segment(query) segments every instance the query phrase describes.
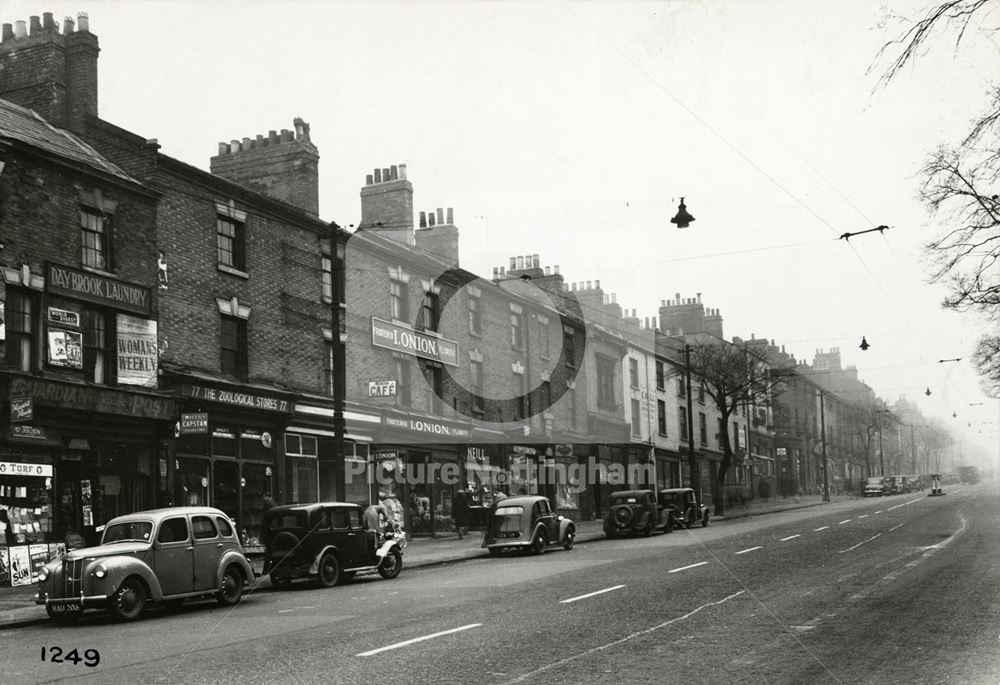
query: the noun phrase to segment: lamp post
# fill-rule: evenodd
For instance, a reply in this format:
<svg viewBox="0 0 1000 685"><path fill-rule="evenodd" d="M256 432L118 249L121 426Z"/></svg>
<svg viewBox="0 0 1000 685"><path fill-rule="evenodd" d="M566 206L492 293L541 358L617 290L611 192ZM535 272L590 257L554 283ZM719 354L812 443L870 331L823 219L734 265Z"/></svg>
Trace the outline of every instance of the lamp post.
<svg viewBox="0 0 1000 685"><path fill-rule="evenodd" d="M694 449L693 422L692 386L691 369L691 345L685 342L685 368L686 374L687 416L689 467L691 474L691 486L697 494L699 506L703 500L702 495L700 471Z"/></svg>
<svg viewBox="0 0 1000 685"><path fill-rule="evenodd" d="M345 313L343 303L345 299L344 288L344 269L341 260L340 243L338 237L340 226L335 222L331 222L329 228L331 267L331 292L332 296L331 311L332 338L331 342L333 347L332 372L334 448L334 467L342 473L346 473L344 466L344 448L345 434L344 415L346 363L346 354L342 331ZM346 498L346 484L343 478L336 478L336 498L342 501Z"/></svg>
<svg viewBox="0 0 1000 685"><path fill-rule="evenodd" d="M820 388L820 408L821 430L822 457L823 461L823 486L824 488L823 501L830 502L829 492L828 473L827 451L826 444L825 421L824 391Z"/></svg>
<svg viewBox="0 0 1000 685"><path fill-rule="evenodd" d="M882 427L882 420L879 416L878 421L879 448L880 475L885 477L884 458L883 446ZM876 414L888 414L891 412L887 409L877 409Z"/></svg>

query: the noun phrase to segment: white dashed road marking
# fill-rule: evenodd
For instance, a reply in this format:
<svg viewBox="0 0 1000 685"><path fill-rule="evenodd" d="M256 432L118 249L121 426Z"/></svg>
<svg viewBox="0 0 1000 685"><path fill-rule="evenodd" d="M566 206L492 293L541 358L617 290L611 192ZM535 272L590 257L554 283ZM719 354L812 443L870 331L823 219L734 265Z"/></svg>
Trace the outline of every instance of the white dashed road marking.
<svg viewBox="0 0 1000 685"><path fill-rule="evenodd" d="M842 521L838 523L838 525L842 525L847 523L850 522L851 519L847 519L847 520Z"/></svg>
<svg viewBox="0 0 1000 685"><path fill-rule="evenodd" d="M705 561L694 564L688 566L682 567L668 571L668 573L674 573L708 564L709 562Z"/></svg>
<svg viewBox="0 0 1000 685"><path fill-rule="evenodd" d="M881 533L880 533L847 549L839 551L841 553L851 551L881 536Z"/></svg>
<svg viewBox="0 0 1000 685"><path fill-rule="evenodd" d="M796 538L801 537L801 534L797 534L783 538L778 541L780 541L784 542L785 541L791 540Z"/></svg>
<svg viewBox="0 0 1000 685"><path fill-rule="evenodd" d="M818 532L829 528L829 526L823 526L821 527L816 529L815 528L813 532Z"/></svg>
<svg viewBox="0 0 1000 685"><path fill-rule="evenodd" d="M400 648L408 645L446 635L475 628L481 626L481 623L475 623L444 631L408 640L357 654L358 657L369 656L394 649Z"/></svg>
<svg viewBox="0 0 1000 685"><path fill-rule="evenodd" d="M762 546L758 546L746 549L736 552L737 555L746 553L757 550L762 549Z"/></svg>
<svg viewBox="0 0 1000 685"><path fill-rule="evenodd" d="M623 588L627 586L621 584L586 594L561 601L560 603L571 603L579 600L588 598Z"/></svg>

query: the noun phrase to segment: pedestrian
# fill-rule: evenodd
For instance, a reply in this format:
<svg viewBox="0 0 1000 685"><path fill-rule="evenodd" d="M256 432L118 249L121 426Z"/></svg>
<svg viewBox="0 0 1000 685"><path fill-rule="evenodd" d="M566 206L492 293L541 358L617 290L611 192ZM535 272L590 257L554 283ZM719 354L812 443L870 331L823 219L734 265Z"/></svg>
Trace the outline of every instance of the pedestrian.
<svg viewBox="0 0 1000 685"><path fill-rule="evenodd" d="M4 539L6 546L10 547L17 544L16 534L14 533L12 524L10 520L6 509L0 509L0 525L2 525L4 529Z"/></svg>
<svg viewBox="0 0 1000 685"><path fill-rule="evenodd" d="M456 493L452 503L452 517L459 539L463 538L468 527L469 509L467 497L464 489L459 489Z"/></svg>

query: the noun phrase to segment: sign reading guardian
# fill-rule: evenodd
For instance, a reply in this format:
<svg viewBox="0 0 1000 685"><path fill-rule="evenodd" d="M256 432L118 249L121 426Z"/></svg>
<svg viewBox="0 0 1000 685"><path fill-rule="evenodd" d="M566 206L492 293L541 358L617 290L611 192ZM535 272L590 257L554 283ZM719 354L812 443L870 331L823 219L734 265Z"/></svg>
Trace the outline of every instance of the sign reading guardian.
<svg viewBox="0 0 1000 685"><path fill-rule="evenodd" d="M414 355L419 357L436 361L453 366L458 366L458 342L417 331L410 328L372 317L372 343L377 346Z"/></svg>

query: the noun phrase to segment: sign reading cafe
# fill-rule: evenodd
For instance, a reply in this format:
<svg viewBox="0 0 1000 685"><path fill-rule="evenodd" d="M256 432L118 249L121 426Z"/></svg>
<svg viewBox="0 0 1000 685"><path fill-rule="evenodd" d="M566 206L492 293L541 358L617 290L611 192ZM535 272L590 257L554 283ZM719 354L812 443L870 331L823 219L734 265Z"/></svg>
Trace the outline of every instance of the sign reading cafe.
<svg viewBox="0 0 1000 685"><path fill-rule="evenodd" d="M458 343L455 341L411 329L411 328L372 317L372 343L377 346L458 367Z"/></svg>

